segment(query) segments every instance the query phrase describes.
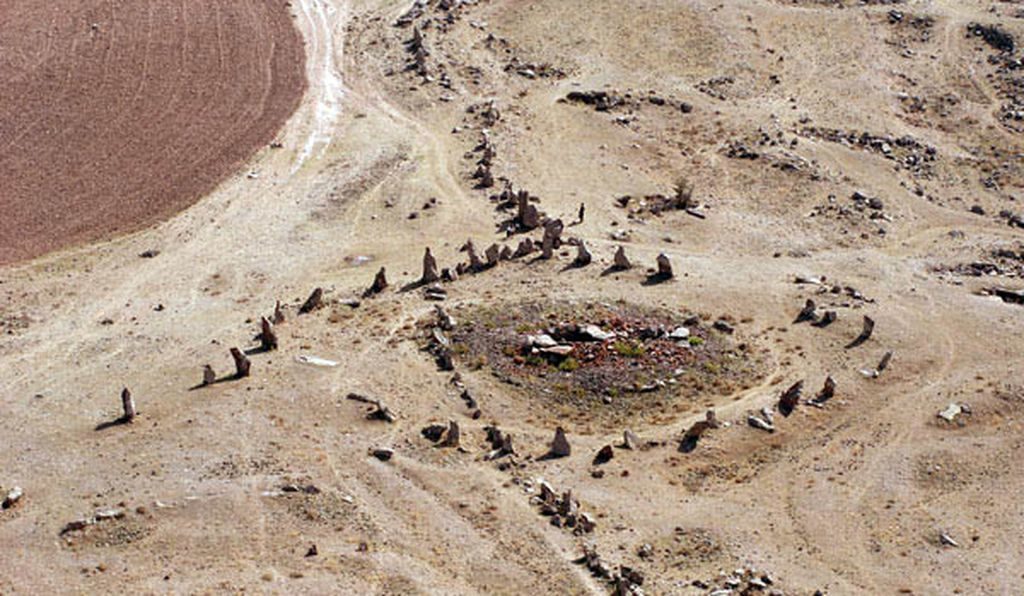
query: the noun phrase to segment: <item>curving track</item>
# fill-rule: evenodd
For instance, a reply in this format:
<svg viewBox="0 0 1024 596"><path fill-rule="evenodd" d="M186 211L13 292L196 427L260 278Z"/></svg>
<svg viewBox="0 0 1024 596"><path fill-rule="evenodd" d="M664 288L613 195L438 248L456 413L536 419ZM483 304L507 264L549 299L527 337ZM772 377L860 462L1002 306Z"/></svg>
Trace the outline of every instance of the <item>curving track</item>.
<svg viewBox="0 0 1024 596"><path fill-rule="evenodd" d="M30 258L58 248L136 229L184 208L213 187L259 147L269 142L298 105L306 86L302 41L285 4L263 0L238 0L233 2L72 0L50 3L4 0L0 7L0 145L0 264Z"/></svg>

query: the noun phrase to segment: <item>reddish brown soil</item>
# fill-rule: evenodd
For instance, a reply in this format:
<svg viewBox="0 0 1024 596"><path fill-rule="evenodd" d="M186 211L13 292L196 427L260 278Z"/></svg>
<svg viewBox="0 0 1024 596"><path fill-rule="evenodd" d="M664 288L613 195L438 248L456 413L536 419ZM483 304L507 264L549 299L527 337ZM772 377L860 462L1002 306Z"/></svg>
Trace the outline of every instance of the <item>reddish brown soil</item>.
<svg viewBox="0 0 1024 596"><path fill-rule="evenodd" d="M0 185L0 265L37 256L54 249L130 231L170 215L196 201L261 146L267 144L297 106L305 88L303 45L284 1L236 0L229 2L150 0L143 1L73 0L47 2L0 0Z"/></svg>

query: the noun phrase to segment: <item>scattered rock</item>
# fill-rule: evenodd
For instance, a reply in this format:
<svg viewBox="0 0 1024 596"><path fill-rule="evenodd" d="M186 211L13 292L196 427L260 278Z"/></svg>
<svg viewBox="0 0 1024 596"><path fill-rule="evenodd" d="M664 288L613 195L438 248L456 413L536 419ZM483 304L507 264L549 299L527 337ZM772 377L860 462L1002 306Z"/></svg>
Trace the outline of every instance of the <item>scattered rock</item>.
<svg viewBox="0 0 1024 596"><path fill-rule="evenodd" d="M971 407L967 404L954 402L949 404L946 408L938 413L937 416L949 423L955 423L961 415L971 415Z"/></svg>

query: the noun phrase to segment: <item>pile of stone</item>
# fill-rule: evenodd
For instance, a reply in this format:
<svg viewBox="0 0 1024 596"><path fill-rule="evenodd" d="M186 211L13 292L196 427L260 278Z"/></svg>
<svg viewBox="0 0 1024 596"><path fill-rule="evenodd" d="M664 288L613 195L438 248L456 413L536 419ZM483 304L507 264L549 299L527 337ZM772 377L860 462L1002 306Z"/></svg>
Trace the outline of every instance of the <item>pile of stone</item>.
<svg viewBox="0 0 1024 596"><path fill-rule="evenodd" d="M540 493L531 500L538 506L542 515L550 517L552 526L567 528L577 535L587 534L593 531L597 523L587 514L581 511L579 502L573 496L571 491L566 491L559 495L545 480L538 480Z"/></svg>
<svg viewBox="0 0 1024 596"><path fill-rule="evenodd" d="M723 572L716 578L708 580L695 580L690 584L695 588L706 591L709 595L724 596L735 594L758 594L763 593L769 596L782 596L783 592L772 588L776 583L776 579L767 573L760 572L752 568L739 568L730 573Z"/></svg>
<svg viewBox="0 0 1024 596"><path fill-rule="evenodd" d="M490 461L509 456L514 456L516 452L513 447L511 435L503 432L496 426L487 426L484 429L487 434L487 441L492 449L484 456L485 460Z"/></svg>
<svg viewBox="0 0 1024 596"><path fill-rule="evenodd" d="M60 536L65 536L71 533L80 531L97 524L110 521L123 519L126 515L125 510L118 508L104 509L96 511L94 515L69 522L60 530Z"/></svg>
<svg viewBox="0 0 1024 596"><path fill-rule="evenodd" d="M424 77L428 76L427 60L429 53L426 47L423 35L419 27L414 27L412 38L406 42L406 51L412 55L411 61L407 64L406 69L413 71L418 75Z"/></svg>
<svg viewBox="0 0 1024 596"><path fill-rule="evenodd" d="M393 413L390 409L379 400L356 393L349 393L346 398L350 400L371 405L373 407L366 415L366 419L371 420L378 420L391 423L397 421L397 415Z"/></svg>
<svg viewBox="0 0 1024 596"><path fill-rule="evenodd" d="M639 571L623 565L619 569L619 573L613 574L612 570L600 557L594 545L583 545L583 556L575 562L586 566L593 576L606 581L611 585L613 596L640 596L644 594L642 587L645 578Z"/></svg>

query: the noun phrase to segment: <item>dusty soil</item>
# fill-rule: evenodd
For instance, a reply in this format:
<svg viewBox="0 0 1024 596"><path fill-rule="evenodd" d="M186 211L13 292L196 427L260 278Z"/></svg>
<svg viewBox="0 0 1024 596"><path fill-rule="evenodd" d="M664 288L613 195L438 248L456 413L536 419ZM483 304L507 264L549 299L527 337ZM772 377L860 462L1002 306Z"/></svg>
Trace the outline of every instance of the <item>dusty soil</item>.
<svg viewBox="0 0 1024 596"><path fill-rule="evenodd" d="M302 39L283 3L255 0L216 4L201 2L71 0L62 2L6 2L0 27L0 156L0 211L0 265L38 256L52 250L132 231L174 214L205 195L259 148L268 145L299 103L305 88Z"/></svg>
<svg viewBox="0 0 1024 596"><path fill-rule="evenodd" d="M1024 593L1020 450L1024 441L1024 306L987 294L992 287L1020 290L1024 207L1024 141L1016 118L1024 21L1015 3L954 0L904 3L814 0L586 2L582 0L431 2L404 18L411 2L300 0L286 7L305 39L307 88L295 113L276 135L283 148L258 152L201 200L157 226L95 244L70 248L0 269L0 436L0 498L19 485L25 497L0 513L0 593L173 592L600 594L612 591L592 548L612 574L650 594L706 594L728 583L787 594ZM757 356L755 374L695 392L688 382L653 391L637 416L609 416L596 401L557 401L542 393L560 383L605 395L588 382L625 363L595 346L578 349L610 367L589 378L583 368L548 366L546 380L532 381L501 341L471 342L533 331L524 304L556 309L556 322L614 327L608 314L572 305L629 305L630 312L667 313L666 323L699 315L698 335L729 323L721 354ZM442 284L448 296L436 303L417 285L425 246L445 269L467 261L462 244L515 246L543 232L509 227L503 180L537 198L536 208L567 225L553 259L516 258ZM437 303L455 315L449 339L468 333L449 373L422 346ZM260 353L254 336L279 299L278 350ZM422 428L453 421L461 428L461 450L424 438ZM380 399L396 416L394 422L366 418L370 406L345 398L351 392ZM118 418L123 386L131 387L140 414L131 424L99 425ZM233 381L229 348L251 349L252 375ZM679 446L709 408L719 420L686 452ZM776 411L781 393L803 379L804 395L788 417ZM125 513L60 535L65 525L111 507ZM566 429L571 455L545 459L557 425ZM671 257L675 279L649 283L659 252ZM324 289L324 307L300 316L297 309L316 286ZM809 298L831 325L794 321ZM683 178L693 190L688 206L663 204ZM571 238L585 240L594 262L575 268ZM390 287L354 304L383 266ZM634 268L604 274L623 245ZM999 35L977 34L977 23L997 27L1017 41L1010 51ZM749 425L764 409L773 412L774 433ZM197 389L205 363L224 380ZM828 376L836 382L834 396L812 406ZM639 438L633 450L621 447L627 423ZM865 315L876 321L872 336L858 343ZM495 446L497 426L515 454ZM474 173L487 162L495 185ZM956 403L952 422L936 416ZM888 367L871 374L890 350Z"/></svg>

